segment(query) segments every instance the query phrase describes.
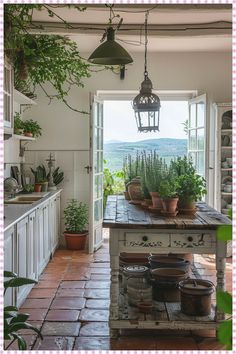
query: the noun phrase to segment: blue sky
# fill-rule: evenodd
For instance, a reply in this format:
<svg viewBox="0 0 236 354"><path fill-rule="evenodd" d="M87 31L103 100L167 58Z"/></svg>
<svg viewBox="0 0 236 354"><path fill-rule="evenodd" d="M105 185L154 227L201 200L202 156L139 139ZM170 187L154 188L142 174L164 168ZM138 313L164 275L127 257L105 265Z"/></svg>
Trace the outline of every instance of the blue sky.
<svg viewBox="0 0 236 354"><path fill-rule="evenodd" d="M150 133L138 133L133 109L130 101L104 101L104 141L106 142L111 140L128 141L138 141L147 139L168 138L175 138L184 139L187 137L183 130L183 127L182 123L188 118L188 102L178 101L173 102L167 101L161 101L160 122L160 132Z"/></svg>

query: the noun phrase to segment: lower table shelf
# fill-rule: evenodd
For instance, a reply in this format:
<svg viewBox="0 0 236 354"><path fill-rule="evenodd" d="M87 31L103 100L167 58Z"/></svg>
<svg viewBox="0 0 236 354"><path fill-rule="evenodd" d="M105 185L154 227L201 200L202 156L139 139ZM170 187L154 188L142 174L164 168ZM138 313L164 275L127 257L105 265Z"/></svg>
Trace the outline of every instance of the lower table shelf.
<svg viewBox="0 0 236 354"><path fill-rule="evenodd" d="M134 306L129 306L126 294L120 294L119 319L115 320L110 320L111 328L133 328L166 329L204 329L206 328L210 329L214 329L220 324L215 321L215 307L213 304L212 307L211 314L208 316L188 316L182 313L180 308L181 304L178 302L161 302L153 301L154 309L149 313L144 313L140 312L138 308Z"/></svg>

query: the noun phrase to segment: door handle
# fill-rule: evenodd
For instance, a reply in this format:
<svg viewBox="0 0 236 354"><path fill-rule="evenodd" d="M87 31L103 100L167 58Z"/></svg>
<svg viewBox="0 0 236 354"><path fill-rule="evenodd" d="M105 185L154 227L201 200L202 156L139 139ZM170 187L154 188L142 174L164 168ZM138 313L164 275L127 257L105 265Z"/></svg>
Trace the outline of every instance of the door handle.
<svg viewBox="0 0 236 354"><path fill-rule="evenodd" d="M87 174L89 174L92 169L92 167L88 165L84 167L87 171Z"/></svg>

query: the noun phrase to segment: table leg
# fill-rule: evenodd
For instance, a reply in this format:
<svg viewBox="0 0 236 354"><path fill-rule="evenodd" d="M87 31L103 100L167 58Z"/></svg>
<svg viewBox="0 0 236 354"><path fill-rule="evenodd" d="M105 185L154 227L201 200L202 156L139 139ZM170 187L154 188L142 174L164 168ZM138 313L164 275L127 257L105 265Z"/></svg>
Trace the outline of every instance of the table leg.
<svg viewBox="0 0 236 354"><path fill-rule="evenodd" d="M110 298L111 301L110 306L110 318L111 320L115 320L119 319L119 257L117 256L111 256L111 279Z"/></svg>
<svg viewBox="0 0 236 354"><path fill-rule="evenodd" d="M216 269L217 275L216 273L217 279L217 283L216 290L225 291L225 269L226 259L225 261L226 256L226 252L227 246L226 242L224 242L217 240L216 251ZM221 312L217 310L216 313L216 321L219 321L224 319L225 317L224 313Z"/></svg>

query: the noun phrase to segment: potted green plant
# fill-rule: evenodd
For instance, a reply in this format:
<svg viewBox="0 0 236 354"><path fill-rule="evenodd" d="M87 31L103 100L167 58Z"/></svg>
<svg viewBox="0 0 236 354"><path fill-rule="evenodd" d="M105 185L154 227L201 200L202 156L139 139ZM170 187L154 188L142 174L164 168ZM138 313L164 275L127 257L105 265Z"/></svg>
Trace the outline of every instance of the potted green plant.
<svg viewBox="0 0 236 354"><path fill-rule="evenodd" d="M206 183L205 179L196 173L196 170L191 159L186 156L182 157L184 158L179 157L176 159L171 161L170 168L173 172L173 173L177 175L177 180L178 184L177 193L179 198L178 205L180 211L185 212L189 212L190 214L195 212L195 202L202 199L203 195L205 195L207 191L206 190Z"/></svg>
<svg viewBox="0 0 236 354"><path fill-rule="evenodd" d="M29 314L20 312L19 311L18 307L14 306L5 306L4 309L4 348L6 351L14 341L17 340L19 350L27 350L27 344L23 334L23 330L31 330L35 332L39 335L41 339L43 339L40 330L28 323ZM4 271L4 278L7 280L4 280L4 295L9 288L14 288L27 285L35 284L38 282L31 279L19 277L18 278L17 274L9 271Z"/></svg>
<svg viewBox="0 0 236 354"><path fill-rule="evenodd" d="M25 194L32 193L34 190L34 185L28 184L27 184L23 187L23 191L21 191Z"/></svg>
<svg viewBox="0 0 236 354"><path fill-rule="evenodd" d="M64 234L66 242L67 248L73 250L80 250L85 248L86 240L88 233L86 229L88 222L88 209L85 203L79 202L75 199L68 200L67 206L64 211L65 226L65 230Z"/></svg>
<svg viewBox="0 0 236 354"><path fill-rule="evenodd" d="M23 122L24 135L30 137L38 137L42 135L41 130L42 132L42 129L38 123L37 121L34 121L31 119Z"/></svg>
<svg viewBox="0 0 236 354"><path fill-rule="evenodd" d="M163 210L162 213L167 216L175 216L176 214L177 204L179 199L177 195L177 191L178 185L176 177L171 170L170 168L169 170L163 173L162 179L160 183L160 187L159 191Z"/></svg>
<svg viewBox="0 0 236 354"><path fill-rule="evenodd" d="M206 193L206 183L204 178L195 173L193 174L184 174L179 176L178 179L178 183L177 192L179 199L178 206L179 204L179 209L184 210L195 211L195 202L202 199L203 195L207 194Z"/></svg>
<svg viewBox="0 0 236 354"><path fill-rule="evenodd" d="M124 161L124 167L123 167L125 182L126 190L125 195L126 199L130 200L130 203L136 204L140 204L143 199L143 195L141 187L140 175L141 157L139 153L137 152L135 156L130 155L127 155Z"/></svg>
<svg viewBox="0 0 236 354"><path fill-rule="evenodd" d="M24 133L24 122L22 121L20 113L16 112L14 116L14 133L18 135L23 135Z"/></svg>
<svg viewBox="0 0 236 354"><path fill-rule="evenodd" d="M162 179L162 175L163 171L165 171L167 167L164 159L160 158L159 157L156 151L152 151L148 154L144 154L145 163L144 165L144 169L146 184L147 188L152 199L152 205L151 209L161 209L160 192L160 184Z"/></svg>

